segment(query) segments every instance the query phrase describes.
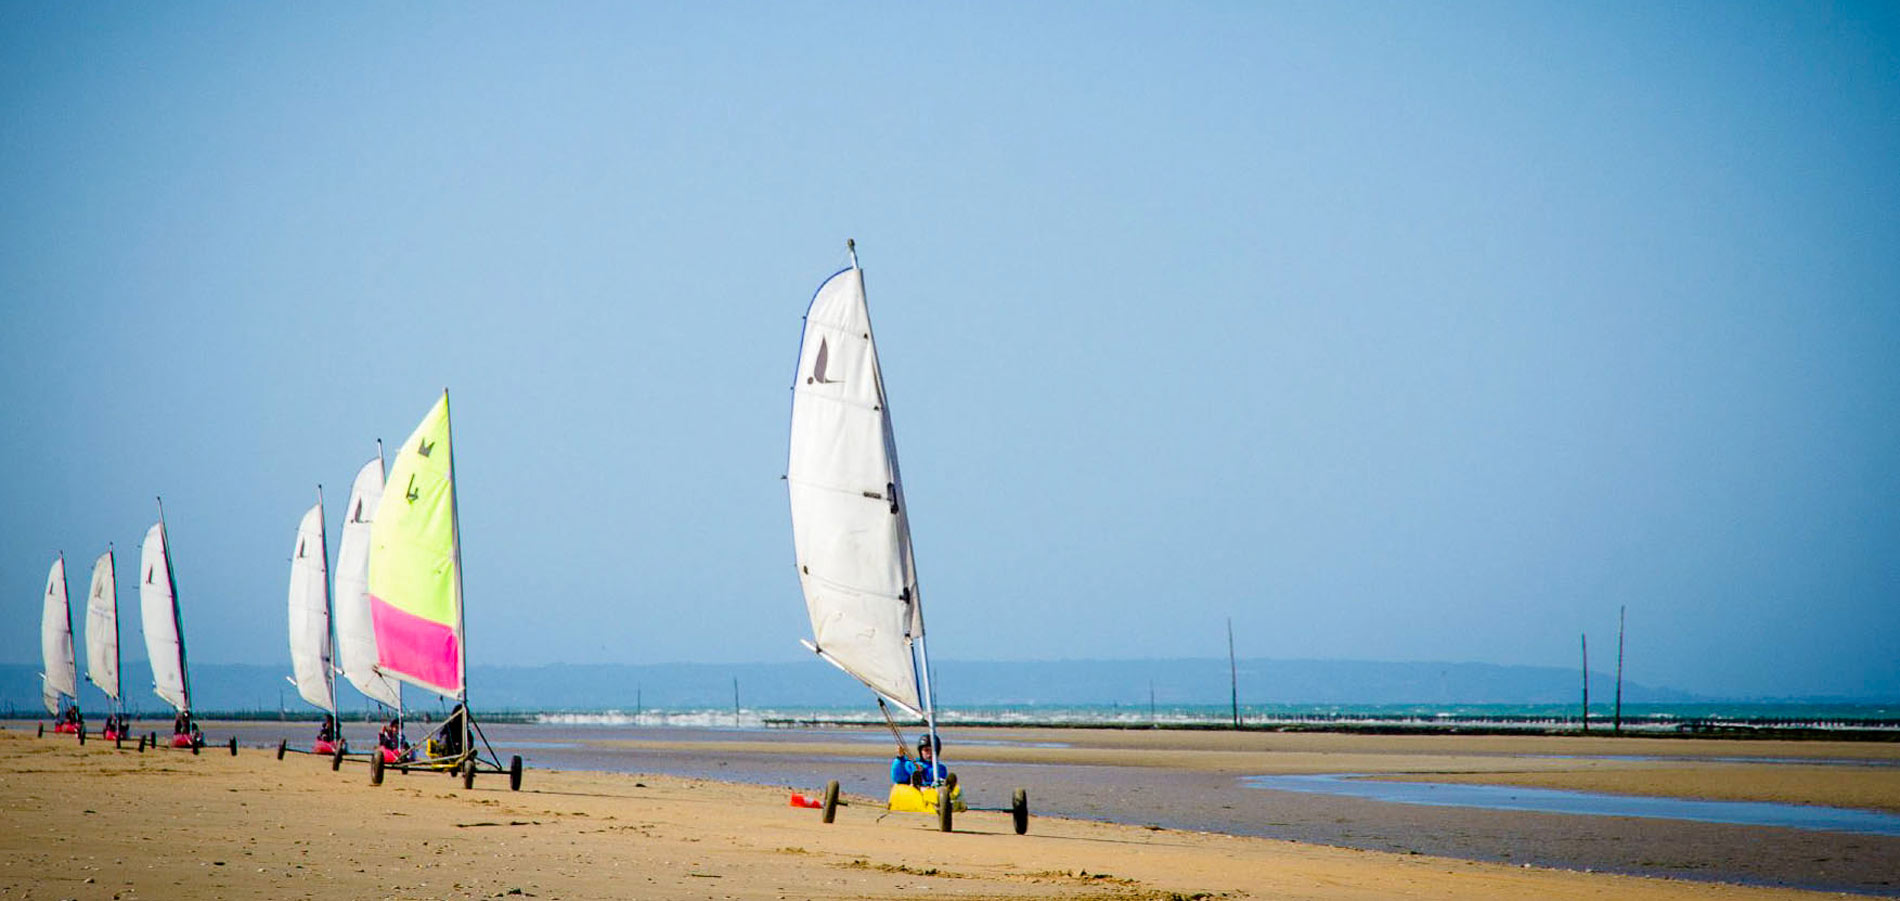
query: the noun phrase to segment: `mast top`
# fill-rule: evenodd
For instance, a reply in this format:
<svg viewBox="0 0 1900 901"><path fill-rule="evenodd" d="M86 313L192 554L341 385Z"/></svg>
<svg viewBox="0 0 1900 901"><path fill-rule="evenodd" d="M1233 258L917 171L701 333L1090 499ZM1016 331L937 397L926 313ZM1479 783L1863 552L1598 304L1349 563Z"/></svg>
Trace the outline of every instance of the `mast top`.
<svg viewBox="0 0 1900 901"><path fill-rule="evenodd" d="M853 270L859 268L859 264L855 249L855 239L847 238L847 250L850 255Z"/></svg>

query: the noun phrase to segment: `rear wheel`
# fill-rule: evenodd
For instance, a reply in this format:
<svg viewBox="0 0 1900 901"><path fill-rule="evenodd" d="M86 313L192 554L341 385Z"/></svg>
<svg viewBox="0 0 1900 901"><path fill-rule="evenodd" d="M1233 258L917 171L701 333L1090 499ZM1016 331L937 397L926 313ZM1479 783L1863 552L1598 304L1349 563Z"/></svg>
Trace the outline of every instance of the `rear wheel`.
<svg viewBox="0 0 1900 901"><path fill-rule="evenodd" d="M462 766L461 770L463 789L472 789L475 781L476 773L476 766L475 761L471 759L465 762Z"/></svg>
<svg viewBox="0 0 1900 901"><path fill-rule="evenodd" d="M35 738L43 738L45 733L44 723L40 723L38 726L38 732Z"/></svg>
<svg viewBox="0 0 1900 901"><path fill-rule="evenodd" d="M79 744L83 746L86 742L86 733L82 730L77 733L77 735Z"/></svg>
<svg viewBox="0 0 1900 901"><path fill-rule="evenodd" d="M383 756L379 748L371 757L371 784L377 786L381 785L383 781L385 765Z"/></svg>
<svg viewBox="0 0 1900 901"><path fill-rule="evenodd" d="M276 750L276 759L281 761L285 757L287 750L287 739L282 739Z"/></svg>
<svg viewBox="0 0 1900 901"><path fill-rule="evenodd" d="M948 833L953 830L953 817L954 811L951 790L948 785L940 785L937 789L938 818L940 831Z"/></svg>
<svg viewBox="0 0 1900 901"><path fill-rule="evenodd" d="M1013 794L1011 807L1012 823L1015 833L1019 835L1026 834L1029 820L1029 813L1026 790L1018 787Z"/></svg>
<svg viewBox="0 0 1900 901"><path fill-rule="evenodd" d="M509 771L509 782L511 791L519 791L523 774L523 761L520 755L514 755L511 760Z"/></svg>
<svg viewBox="0 0 1900 901"><path fill-rule="evenodd" d="M142 754L145 750L147 745L145 736L140 736L138 740L138 752Z"/></svg>
<svg viewBox="0 0 1900 901"><path fill-rule="evenodd" d="M345 746L339 742L335 747L331 762L333 771L339 770L345 754ZM376 756L380 756L380 751L378 751Z"/></svg>
<svg viewBox="0 0 1900 901"><path fill-rule="evenodd" d="M832 780L827 785L825 790L822 808L822 819L824 823L829 824L834 822L838 805L839 785L838 780Z"/></svg>
<svg viewBox="0 0 1900 901"><path fill-rule="evenodd" d="M228 746L230 756L237 757L238 747L237 740L234 735L229 741Z"/></svg>

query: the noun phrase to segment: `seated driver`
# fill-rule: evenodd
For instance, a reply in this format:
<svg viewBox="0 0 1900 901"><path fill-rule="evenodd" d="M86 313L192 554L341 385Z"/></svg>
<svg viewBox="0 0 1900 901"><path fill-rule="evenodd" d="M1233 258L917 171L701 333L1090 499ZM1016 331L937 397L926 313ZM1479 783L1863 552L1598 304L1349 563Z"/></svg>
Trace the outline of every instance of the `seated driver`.
<svg viewBox="0 0 1900 901"><path fill-rule="evenodd" d="M920 735L917 743L919 759L914 761L901 754L892 761L891 776L893 784L906 784L917 786L937 784L946 781L949 776L947 768L935 760L934 750L940 748L940 742L933 740L932 735Z"/></svg>

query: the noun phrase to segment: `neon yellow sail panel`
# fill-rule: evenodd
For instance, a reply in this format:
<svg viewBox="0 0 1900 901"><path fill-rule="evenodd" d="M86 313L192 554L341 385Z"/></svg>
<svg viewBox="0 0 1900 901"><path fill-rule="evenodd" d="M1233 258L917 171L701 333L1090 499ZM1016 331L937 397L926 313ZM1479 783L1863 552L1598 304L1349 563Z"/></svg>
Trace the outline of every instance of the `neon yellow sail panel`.
<svg viewBox="0 0 1900 901"><path fill-rule="evenodd" d="M462 691L462 641L455 519L448 396L446 392L396 454L371 526L368 590L380 670L438 694L456 696Z"/></svg>

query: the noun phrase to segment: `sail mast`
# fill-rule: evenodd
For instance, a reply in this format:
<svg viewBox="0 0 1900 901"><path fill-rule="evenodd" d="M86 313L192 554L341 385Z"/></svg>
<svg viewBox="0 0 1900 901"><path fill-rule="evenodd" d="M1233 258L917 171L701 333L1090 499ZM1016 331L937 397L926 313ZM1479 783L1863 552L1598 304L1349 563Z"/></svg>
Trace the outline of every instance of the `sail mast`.
<svg viewBox="0 0 1900 901"><path fill-rule="evenodd" d="M122 696L123 690L122 657L121 642L118 633L117 595L116 588L116 558L114 545L109 541L108 548L108 563L112 586L113 628L113 675L114 679L113 702L117 712L123 712L125 702Z"/></svg>
<svg viewBox="0 0 1900 901"><path fill-rule="evenodd" d="M401 682L397 680L387 680L394 690L396 718L399 722L399 731L403 713L401 694ZM385 448L383 441L380 437L376 439L379 476L386 478ZM375 662L372 660L372 668L375 669Z"/></svg>
<svg viewBox="0 0 1900 901"><path fill-rule="evenodd" d="M443 393L445 435L449 445L448 458L451 524L451 558L454 577L453 585L456 614L456 639L458 646L458 702L462 705L463 739L462 747L467 752L473 753L472 717L467 707L467 667L468 651L466 643L465 614L461 552L459 534L459 485L456 475L449 390L445 386Z"/></svg>
<svg viewBox="0 0 1900 901"><path fill-rule="evenodd" d="M326 686L328 690L329 708L333 718L337 717L335 657L337 648L335 637L335 620L331 579L328 572L329 560L327 550L327 526L325 520L324 500L322 487L319 482L317 490L318 527L320 558L322 563L325 619L325 640L329 643L331 659L324 661ZM336 728L340 734L340 722Z"/></svg>
<svg viewBox="0 0 1900 901"><path fill-rule="evenodd" d="M155 498L158 506L161 543L171 601L171 610L174 627L176 632L181 685L182 713L189 717L191 711L188 660L180 607L178 601L174 566L170 551L169 532L166 525L161 496Z"/></svg>

